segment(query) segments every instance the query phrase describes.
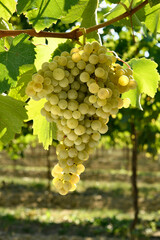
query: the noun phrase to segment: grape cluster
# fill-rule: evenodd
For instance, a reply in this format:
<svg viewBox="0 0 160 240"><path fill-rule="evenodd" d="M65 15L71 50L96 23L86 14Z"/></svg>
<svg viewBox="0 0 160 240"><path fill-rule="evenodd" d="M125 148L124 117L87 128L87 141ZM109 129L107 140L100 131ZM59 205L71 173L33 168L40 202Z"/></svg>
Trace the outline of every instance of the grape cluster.
<svg viewBox="0 0 160 240"><path fill-rule="evenodd" d="M109 115L116 115L119 109L123 107L127 108L130 103L129 99L121 99L121 94L136 87L136 83L133 78L131 69L125 69L120 65L116 63L117 58L115 56L107 55L107 51L104 46L100 46L98 42L88 43L80 48L73 48L70 53L63 51L60 56L55 56L50 63L46 62L42 64L42 68L37 73L33 75L32 80L28 84L26 90L26 94L36 100L43 98L48 99L41 110L41 114L46 117L47 121L56 123L57 127L57 139L59 143L56 148L58 163L52 170L52 174L54 178L53 183L60 194L65 195L70 191L74 191L79 180L79 175L85 170L84 163L89 158L89 154L93 152L98 144L101 134L105 134L108 130L107 124L109 120Z"/></svg>

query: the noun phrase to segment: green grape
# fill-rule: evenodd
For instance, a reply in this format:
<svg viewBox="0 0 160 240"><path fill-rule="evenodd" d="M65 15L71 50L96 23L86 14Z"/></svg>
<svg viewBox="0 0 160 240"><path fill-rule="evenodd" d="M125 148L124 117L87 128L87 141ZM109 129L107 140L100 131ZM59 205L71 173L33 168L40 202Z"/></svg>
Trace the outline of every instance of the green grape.
<svg viewBox="0 0 160 240"><path fill-rule="evenodd" d="M75 129L78 125L78 120L73 118L69 119L67 121L67 126L71 129Z"/></svg>
<svg viewBox="0 0 160 240"><path fill-rule="evenodd" d="M94 94L97 93L98 93L99 89L99 88L98 84L93 82L93 84L92 82L89 86L89 91Z"/></svg>
<svg viewBox="0 0 160 240"><path fill-rule="evenodd" d="M88 143L90 139L90 136L88 134L84 133L81 137L83 143Z"/></svg>
<svg viewBox="0 0 160 240"><path fill-rule="evenodd" d="M70 147L74 145L74 141L69 140L68 137L65 137L64 140L64 144L68 147ZM67 135L69 133L68 131Z"/></svg>
<svg viewBox="0 0 160 240"><path fill-rule="evenodd" d="M103 54L99 54L99 63L106 63L108 59L109 58L105 55L107 54L101 53Z"/></svg>
<svg viewBox="0 0 160 240"><path fill-rule="evenodd" d="M64 56L60 56L58 60L59 61L57 61L60 66L66 66L67 64L67 58Z"/></svg>
<svg viewBox="0 0 160 240"><path fill-rule="evenodd" d="M64 109L63 110L67 108L67 101L63 99L61 100L59 100L58 105L60 108L60 109Z"/></svg>
<svg viewBox="0 0 160 240"><path fill-rule="evenodd" d="M102 107L102 106L106 105L107 101L106 99L102 99L98 98L97 100L97 104Z"/></svg>
<svg viewBox="0 0 160 240"><path fill-rule="evenodd" d="M78 183L80 179L78 175L72 174L70 178L70 182L73 184L77 184Z"/></svg>
<svg viewBox="0 0 160 240"><path fill-rule="evenodd" d="M49 99L49 102L53 105L54 105L58 104L59 100L58 96L54 94L52 94Z"/></svg>
<svg viewBox="0 0 160 240"><path fill-rule="evenodd" d="M73 111L72 115L74 119L79 119L81 117L81 113L78 111Z"/></svg>
<svg viewBox="0 0 160 240"><path fill-rule="evenodd" d="M78 94L76 90L72 89L71 88L68 92L68 99L74 100L75 99L78 97Z"/></svg>
<svg viewBox="0 0 160 240"><path fill-rule="evenodd" d="M83 151L85 150L78 152L78 158L83 161L84 161L88 160L89 156L90 155L86 152L88 151Z"/></svg>
<svg viewBox="0 0 160 240"><path fill-rule="evenodd" d="M74 141L78 138L77 134L75 134L73 130L68 134L67 135L67 136L69 140Z"/></svg>
<svg viewBox="0 0 160 240"><path fill-rule="evenodd" d="M68 155L68 151L65 149L61 150L58 154L58 155L60 158L61 159L67 159Z"/></svg>
<svg viewBox="0 0 160 240"><path fill-rule="evenodd" d="M91 43L91 44L93 48L93 52L97 52L100 46L98 42L95 41Z"/></svg>
<svg viewBox="0 0 160 240"><path fill-rule="evenodd" d="M100 130L98 131L102 134L105 134L108 130L108 126L104 124L102 124L102 126Z"/></svg>
<svg viewBox="0 0 160 240"><path fill-rule="evenodd" d="M51 108L51 113L54 115L59 115L61 111L59 106L53 105Z"/></svg>
<svg viewBox="0 0 160 240"><path fill-rule="evenodd" d="M99 61L99 57L96 55L95 54L91 54L89 58L89 62L92 64L96 65Z"/></svg>
<svg viewBox="0 0 160 240"><path fill-rule="evenodd" d="M97 96L93 95L89 96L89 101L90 103L94 103L97 102Z"/></svg>
<svg viewBox="0 0 160 240"><path fill-rule="evenodd" d="M101 137L100 133L98 132L94 132L91 136L92 139L96 141L99 141Z"/></svg>
<svg viewBox="0 0 160 240"><path fill-rule="evenodd" d="M84 45L84 52L88 53L89 55L93 50L93 45L89 44L91 43L86 43L88 44Z"/></svg>
<svg viewBox="0 0 160 240"><path fill-rule="evenodd" d="M99 67L95 69L95 73L96 77L101 78L105 75L105 70L101 67Z"/></svg>
<svg viewBox="0 0 160 240"><path fill-rule="evenodd" d="M89 110L89 106L85 103L81 103L78 108L79 112L82 114L87 114L87 113Z"/></svg>
<svg viewBox="0 0 160 240"><path fill-rule="evenodd" d="M43 83L44 81L43 75L42 77L40 74L35 74L32 76L32 80L36 83Z"/></svg>
<svg viewBox="0 0 160 240"><path fill-rule="evenodd" d="M123 106L124 108L128 108L131 102L129 98L125 98L124 100L123 98Z"/></svg>
<svg viewBox="0 0 160 240"><path fill-rule="evenodd" d="M78 102L74 100L70 100L68 103L68 109L72 111L74 111L78 109Z"/></svg>
<svg viewBox="0 0 160 240"><path fill-rule="evenodd" d="M93 115L96 113L96 108L94 106L90 106L89 109L88 114L92 116Z"/></svg>
<svg viewBox="0 0 160 240"><path fill-rule="evenodd" d="M34 82L33 89L35 92L40 92L41 91L43 87L42 83L36 82Z"/></svg>
<svg viewBox="0 0 160 240"><path fill-rule="evenodd" d="M109 93L108 89L104 88L101 88L100 90L99 88L98 95L99 98L104 100L105 99L110 97L110 91Z"/></svg>
<svg viewBox="0 0 160 240"><path fill-rule="evenodd" d="M67 93L64 91L60 91L62 92L58 93L58 98L61 99L67 99Z"/></svg>
<svg viewBox="0 0 160 240"><path fill-rule="evenodd" d="M104 53L104 55L107 51L106 47L104 46L100 46L98 50L98 53L99 55Z"/></svg>
<svg viewBox="0 0 160 240"><path fill-rule="evenodd" d="M77 61L77 65L78 69L82 70L85 69L86 65L85 61L81 60L78 62Z"/></svg>
<svg viewBox="0 0 160 240"><path fill-rule="evenodd" d="M67 119L71 119L72 117L72 111L70 110L65 110L63 113L64 118Z"/></svg>
<svg viewBox="0 0 160 240"><path fill-rule="evenodd" d="M58 84L55 88L54 86L54 93L60 93L62 90L62 86L61 88Z"/></svg>
<svg viewBox="0 0 160 240"><path fill-rule="evenodd" d="M52 106L50 102L46 102L44 105L44 109L49 112L50 111Z"/></svg>
<svg viewBox="0 0 160 240"><path fill-rule="evenodd" d="M64 138L64 133L61 131L57 131L57 139L58 141L62 141Z"/></svg>
<svg viewBox="0 0 160 240"><path fill-rule="evenodd" d="M71 73L75 78L79 73L79 69L76 67L75 67L71 69Z"/></svg>
<svg viewBox="0 0 160 240"><path fill-rule="evenodd" d="M119 77L118 82L121 86L126 86L129 82L129 78L125 75L123 75Z"/></svg>
<svg viewBox="0 0 160 240"><path fill-rule="evenodd" d="M77 62L76 63L80 61L81 59L81 55L77 52L75 53L73 53L72 58L73 62Z"/></svg>
<svg viewBox="0 0 160 240"><path fill-rule="evenodd" d="M90 74L94 73L95 71L95 66L94 65L89 63L89 64L86 65L85 70L87 72Z"/></svg>
<svg viewBox="0 0 160 240"><path fill-rule="evenodd" d="M36 91L32 88L34 87L28 86L27 87L25 90L26 95L31 96L29 97L34 97L36 95Z"/></svg>
<svg viewBox="0 0 160 240"><path fill-rule="evenodd" d="M85 148L85 144L83 143L80 144L75 146L78 151L83 151Z"/></svg>
<svg viewBox="0 0 160 240"><path fill-rule="evenodd" d="M89 81L90 77L90 76L87 72L83 72L80 74L80 78L81 82L85 83L85 82Z"/></svg>
<svg viewBox="0 0 160 240"><path fill-rule="evenodd" d="M75 67L75 63L71 60L70 59L67 63L67 68L72 69Z"/></svg>
<svg viewBox="0 0 160 240"><path fill-rule="evenodd" d="M65 77L65 73L63 69L59 68L57 68L53 70L53 76L57 81L58 79L58 81L63 79Z"/></svg>
<svg viewBox="0 0 160 240"><path fill-rule="evenodd" d="M67 87L69 83L68 79L66 77L64 78L63 79L59 81L59 86L63 88Z"/></svg>
<svg viewBox="0 0 160 240"><path fill-rule="evenodd" d="M94 130L99 130L100 129L102 125L100 121L98 120L93 120L91 124L91 128Z"/></svg>
<svg viewBox="0 0 160 240"><path fill-rule="evenodd" d="M78 153L76 148L70 148L68 151L68 153L69 157L74 158L76 157Z"/></svg>
<svg viewBox="0 0 160 240"><path fill-rule="evenodd" d="M83 51L79 54L81 54L81 58L84 62L88 62L89 58L89 53Z"/></svg>
<svg viewBox="0 0 160 240"><path fill-rule="evenodd" d="M137 85L133 77L133 73L131 69L124 69L121 65L116 63L117 59L116 56L106 55L107 50L105 46L100 46L99 42L86 43L83 47L73 48L70 53L66 51L62 52L60 56L55 56L50 63L44 62L38 72L33 75L25 90L26 94L36 101L46 97L46 101L42 107L41 112L48 122L55 122L57 127L57 140L61 143L56 146L58 164L52 169L52 175L54 178L53 183L57 190L62 195L66 195L67 193L76 189L76 185L79 181L79 176L86 168L81 164L88 159L90 154L94 152L100 139L101 134L105 134L108 130L107 124L109 120L109 116L115 117L119 109L123 107L127 108L130 104L130 99L120 99L121 94L131 89L135 89Z"/></svg>
<svg viewBox="0 0 160 240"><path fill-rule="evenodd" d="M85 127L82 125L78 125L74 130L75 134L79 136L84 134L85 132Z"/></svg>

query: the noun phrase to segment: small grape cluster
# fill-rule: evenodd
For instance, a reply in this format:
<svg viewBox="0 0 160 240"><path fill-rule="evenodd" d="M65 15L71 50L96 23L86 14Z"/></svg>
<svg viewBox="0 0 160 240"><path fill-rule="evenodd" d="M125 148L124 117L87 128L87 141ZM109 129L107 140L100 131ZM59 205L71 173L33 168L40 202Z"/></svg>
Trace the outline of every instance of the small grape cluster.
<svg viewBox="0 0 160 240"><path fill-rule="evenodd" d="M26 89L26 94L36 100L43 98L48 99L41 110L41 114L46 117L47 121L56 123L57 127L57 139L59 143L56 148L58 163L52 170L52 174L54 178L53 183L60 194L65 195L70 191L74 191L79 180L79 175L85 170L84 163L89 158L89 154L93 152L98 144L101 134L105 134L108 130L107 124L109 120L109 115L116 115L119 109L123 107L127 108L130 103L129 99L121 99L121 94L136 87L136 83L132 76L132 70L129 68L125 69L120 65L116 63L117 59L115 56L107 55L107 51L104 46L100 46L98 42L86 43L83 47L77 48L73 48L70 53L63 51L60 56L55 56L50 63L46 62L42 64L42 68L32 77L32 81L29 82Z"/></svg>

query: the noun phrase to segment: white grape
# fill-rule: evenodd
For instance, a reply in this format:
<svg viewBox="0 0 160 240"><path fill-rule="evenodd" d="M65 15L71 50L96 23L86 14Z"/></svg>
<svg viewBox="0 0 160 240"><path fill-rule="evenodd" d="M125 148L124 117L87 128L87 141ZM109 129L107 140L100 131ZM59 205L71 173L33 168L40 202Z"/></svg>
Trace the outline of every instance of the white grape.
<svg viewBox="0 0 160 240"><path fill-rule="evenodd" d="M84 134L85 132L85 127L82 125L78 125L74 130L75 134L79 136Z"/></svg>
<svg viewBox="0 0 160 240"><path fill-rule="evenodd" d="M59 68L57 68L53 70L53 77L57 80L61 80L65 77L65 73L63 69Z"/></svg>
<svg viewBox="0 0 160 240"><path fill-rule="evenodd" d="M76 90L72 89L71 88L68 92L68 99L73 99L73 100L77 98L78 96L78 94Z"/></svg>

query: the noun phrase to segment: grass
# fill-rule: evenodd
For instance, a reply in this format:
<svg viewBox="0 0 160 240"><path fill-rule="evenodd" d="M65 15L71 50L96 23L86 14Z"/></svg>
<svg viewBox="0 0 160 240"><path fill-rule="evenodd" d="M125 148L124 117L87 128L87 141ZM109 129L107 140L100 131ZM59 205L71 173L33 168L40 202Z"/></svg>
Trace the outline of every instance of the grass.
<svg viewBox="0 0 160 240"><path fill-rule="evenodd" d="M0 231L13 231L23 233L28 232L32 234L38 229L43 233L53 233L53 229L60 235L66 234L71 236L71 232L82 237L87 236L94 236L103 235L125 237L120 239L127 239L127 233L133 214L131 194L131 187L130 180L131 172L125 169L113 169L111 165L109 169L99 169L89 168L84 173L81 180L78 185L77 191L69 196L61 197L57 194L52 185L52 193L46 193L48 181L44 178L39 178L39 173L43 171L47 171L46 167L39 167L19 166L15 167L17 176L12 175L6 176L0 176L1 187L0 191L3 197L8 201L16 200L16 204L6 204L4 207L1 203L0 212ZM141 207L140 216L141 221L138 225L136 233L140 240L147 239L149 235L160 229L160 213L159 202L155 203L155 199L158 199L158 192L160 192L160 185L157 179L160 175L160 170L149 172L149 166L147 171L138 171L139 202ZM8 171L13 170L13 165L3 166L0 169ZM32 171L36 172L36 177L27 177L27 173ZM19 171L24 171L24 177L18 176ZM49 205L45 204L45 198L50 198ZM34 202L35 200L35 206L29 203L30 198ZM28 196L24 201L26 202L21 201L21 198ZM20 198L14 199L17 194ZM37 200L42 197L42 202ZM32 193L31 198L29 194Z"/></svg>

